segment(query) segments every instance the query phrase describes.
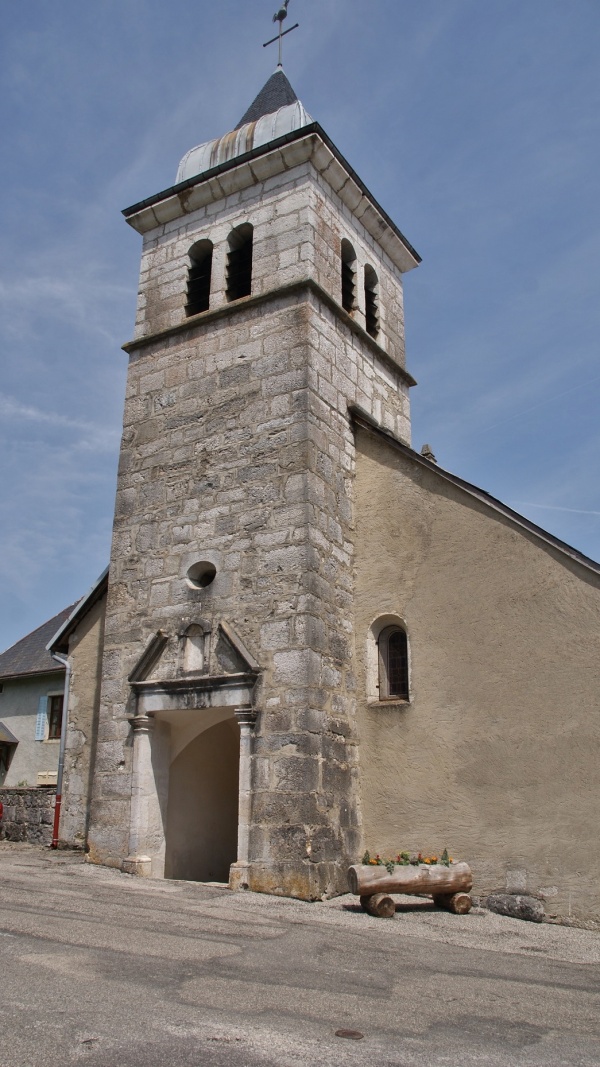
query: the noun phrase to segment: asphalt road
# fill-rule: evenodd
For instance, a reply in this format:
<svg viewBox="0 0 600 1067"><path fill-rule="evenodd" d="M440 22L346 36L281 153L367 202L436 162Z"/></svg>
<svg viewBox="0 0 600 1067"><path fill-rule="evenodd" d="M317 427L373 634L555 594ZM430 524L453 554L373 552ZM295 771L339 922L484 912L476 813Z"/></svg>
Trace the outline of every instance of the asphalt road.
<svg viewBox="0 0 600 1067"><path fill-rule="evenodd" d="M72 1064L90 1067L296 1067L367 1064L376 1067L503 1065L519 1066L600 1065L600 933L530 924L475 910L468 916L452 916L424 901L408 900L392 921L364 916L350 896L314 905L183 882L146 881L84 863L80 856L0 843L0 1067L55 1067ZM336 1037L337 1030L359 1031L363 1038Z"/></svg>

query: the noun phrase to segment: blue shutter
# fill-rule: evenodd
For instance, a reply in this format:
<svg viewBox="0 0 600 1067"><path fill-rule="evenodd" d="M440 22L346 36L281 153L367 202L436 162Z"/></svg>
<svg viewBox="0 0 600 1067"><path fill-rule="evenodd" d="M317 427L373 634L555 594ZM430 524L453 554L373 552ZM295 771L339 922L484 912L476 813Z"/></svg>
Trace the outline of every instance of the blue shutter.
<svg viewBox="0 0 600 1067"><path fill-rule="evenodd" d="M47 712L48 696L40 696L38 704L38 708L36 721L35 738L36 741L44 741L46 736L47 716Z"/></svg>

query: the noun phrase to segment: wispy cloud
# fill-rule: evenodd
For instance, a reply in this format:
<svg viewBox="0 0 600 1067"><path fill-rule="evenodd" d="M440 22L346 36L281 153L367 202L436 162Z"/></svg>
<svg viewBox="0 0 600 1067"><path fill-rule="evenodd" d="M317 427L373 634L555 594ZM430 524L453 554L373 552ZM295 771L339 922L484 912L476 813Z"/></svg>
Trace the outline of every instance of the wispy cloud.
<svg viewBox="0 0 600 1067"><path fill-rule="evenodd" d="M523 418L532 412L542 408L549 404L553 404L571 394L584 389L589 389L590 385L594 384L600 380L600 374L588 379L580 382L570 387L540 398L537 402L515 412L506 415L498 421L490 423L486 422L477 429L479 433L491 431L509 422ZM500 396L496 395L494 399L496 406L500 400Z"/></svg>
<svg viewBox="0 0 600 1067"><path fill-rule="evenodd" d="M2 527L0 533L0 584L3 610L0 629L0 645L10 643L13 609L26 604L34 623L37 612L38 623L77 597L106 563L108 556L114 492L114 465L108 466L104 456L97 450L90 449L82 464L77 441L75 447L68 440L61 420L61 437L45 441L42 450L30 440L10 443L11 454L15 460L12 476L3 487ZM40 413L33 409L24 416L37 421Z"/></svg>
<svg viewBox="0 0 600 1067"><path fill-rule="evenodd" d="M114 344L118 343L118 338L111 328L111 317L106 310L117 300L131 300L131 286L117 285L87 274L80 273L76 276L60 275L60 265L56 264L60 276L30 274L26 265L20 275L15 276L14 271L9 279L0 277L0 305L2 305L4 329L18 339L23 339L24 324L28 332L39 334L41 327L35 328L34 323L56 318L88 335L96 334Z"/></svg>
<svg viewBox="0 0 600 1067"><path fill-rule="evenodd" d="M81 443L89 448L93 448L99 451L114 451L118 445L119 439L118 428L91 423L86 420L75 419L55 411L42 409L32 405L23 403L13 397L0 393L0 417L6 420L14 420L21 423L25 421L31 424L54 427L64 431L73 431L81 436Z"/></svg>
<svg viewBox="0 0 600 1067"><path fill-rule="evenodd" d="M534 503L529 501L512 501L509 506L520 507L535 508L553 511L565 512L575 514L596 516L600 516L600 510L594 510L573 508L556 505Z"/></svg>
<svg viewBox="0 0 600 1067"><path fill-rule="evenodd" d="M286 70L296 90L425 259L423 267L405 280L409 367L421 384L414 399L415 439L430 440L441 462L503 499L518 497L537 519L545 514L560 537L595 552L600 501L594 474L600 458L600 433L596 419L599 233L594 181L599 165L600 70L595 47L600 26L599 4L566 5L560 0L502 6L469 0L421 5L357 0L304 0L297 6L301 30L286 39ZM3 482L0 571L5 638L12 641L85 589L107 560L125 365L118 346L131 335L141 241L119 216L120 209L172 184L179 159L189 147L230 130L275 66L274 49L262 49L273 9L243 2L190 5L190 1L104 0L106 11L71 0L65 4L37 4L34 25L27 5L13 3L0 46L0 115L3 131L0 287L0 454Z"/></svg>

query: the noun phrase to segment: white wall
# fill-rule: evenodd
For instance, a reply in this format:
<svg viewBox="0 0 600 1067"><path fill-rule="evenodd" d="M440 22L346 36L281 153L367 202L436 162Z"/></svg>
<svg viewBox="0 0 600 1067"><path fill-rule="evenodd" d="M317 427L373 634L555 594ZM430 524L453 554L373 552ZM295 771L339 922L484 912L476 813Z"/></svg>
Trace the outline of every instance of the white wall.
<svg viewBox="0 0 600 1067"><path fill-rule="evenodd" d="M58 762L59 740L35 741L36 720L40 696L63 694L64 688L64 672L57 673L3 682L3 690L0 694L0 720L19 741L4 781L0 778L0 784L10 788L19 785L36 786L38 772L57 772Z"/></svg>

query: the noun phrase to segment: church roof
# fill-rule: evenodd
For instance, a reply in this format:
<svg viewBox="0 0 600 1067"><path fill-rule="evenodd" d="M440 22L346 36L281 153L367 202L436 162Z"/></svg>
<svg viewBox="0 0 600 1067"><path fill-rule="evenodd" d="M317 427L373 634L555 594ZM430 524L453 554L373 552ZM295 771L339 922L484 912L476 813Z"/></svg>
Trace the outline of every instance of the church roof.
<svg viewBox="0 0 600 1067"><path fill-rule="evenodd" d="M43 674L64 672L64 667L59 666L46 649L47 644L57 630L71 614L75 605L71 605L62 611L16 643L0 655L0 679L6 679L38 674Z"/></svg>
<svg viewBox="0 0 600 1067"><path fill-rule="evenodd" d="M179 164L176 180L178 184L279 138L312 124L313 120L297 97L285 74L280 69L270 77L246 112L238 126L223 136L195 147L188 151Z"/></svg>
<svg viewBox="0 0 600 1067"><path fill-rule="evenodd" d="M237 130L247 123L254 122L263 117L296 102L298 98L283 70L278 69L268 80L258 94L236 127Z"/></svg>

